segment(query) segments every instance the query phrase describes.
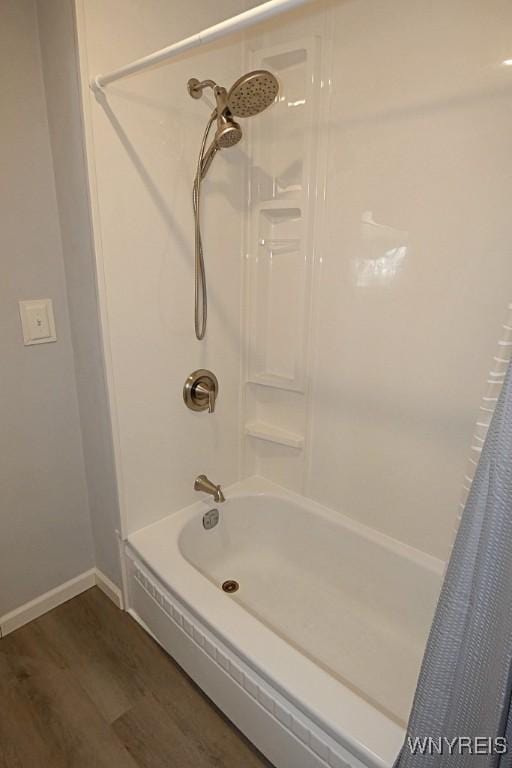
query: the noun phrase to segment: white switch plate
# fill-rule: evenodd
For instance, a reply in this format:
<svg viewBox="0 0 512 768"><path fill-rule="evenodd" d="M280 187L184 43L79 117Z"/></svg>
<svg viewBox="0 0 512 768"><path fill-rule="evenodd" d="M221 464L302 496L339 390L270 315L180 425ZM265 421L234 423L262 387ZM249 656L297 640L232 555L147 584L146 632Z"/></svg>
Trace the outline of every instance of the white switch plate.
<svg viewBox="0 0 512 768"><path fill-rule="evenodd" d="M52 299L37 299L35 300L29 300L19 301L19 306L24 342L25 345L39 344L53 342L57 341Z"/></svg>

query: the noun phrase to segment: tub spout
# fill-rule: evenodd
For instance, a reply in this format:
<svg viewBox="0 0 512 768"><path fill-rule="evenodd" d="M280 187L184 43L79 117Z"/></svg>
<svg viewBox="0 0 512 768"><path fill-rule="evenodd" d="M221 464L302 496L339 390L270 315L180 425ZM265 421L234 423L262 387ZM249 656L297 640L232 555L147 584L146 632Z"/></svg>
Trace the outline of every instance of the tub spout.
<svg viewBox="0 0 512 768"><path fill-rule="evenodd" d="M194 490L198 491L202 491L213 496L215 502L220 503L224 502L225 498L220 485L216 485L209 480L206 475L202 474L197 477L194 483Z"/></svg>

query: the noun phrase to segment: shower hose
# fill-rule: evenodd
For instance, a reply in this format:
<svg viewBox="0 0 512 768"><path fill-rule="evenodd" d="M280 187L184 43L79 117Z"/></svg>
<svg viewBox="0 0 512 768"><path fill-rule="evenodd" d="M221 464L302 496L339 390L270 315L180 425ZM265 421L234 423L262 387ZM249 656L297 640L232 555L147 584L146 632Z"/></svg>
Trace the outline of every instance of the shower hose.
<svg viewBox="0 0 512 768"><path fill-rule="evenodd" d="M202 140L193 187L193 203L195 230L195 310L194 317L196 338L201 341L205 336L207 320L207 288L200 220L200 199L201 187L204 171L203 165L205 148L209 133L216 116L215 110L209 118Z"/></svg>

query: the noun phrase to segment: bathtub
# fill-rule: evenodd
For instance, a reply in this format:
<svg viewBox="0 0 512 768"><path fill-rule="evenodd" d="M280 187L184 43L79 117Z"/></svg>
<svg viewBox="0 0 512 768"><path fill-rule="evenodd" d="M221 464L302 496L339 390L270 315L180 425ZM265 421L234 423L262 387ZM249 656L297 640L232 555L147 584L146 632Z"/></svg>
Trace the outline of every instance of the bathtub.
<svg viewBox="0 0 512 768"><path fill-rule="evenodd" d="M205 499L129 536L126 546L129 611L147 629L277 768L339 768L367 766L383 768L391 766L400 748L424 648L441 583L442 562L258 477L228 488L223 505ZM215 507L219 512L219 524L208 530L203 527L203 514ZM225 593L221 585L229 580L238 582L238 591Z"/></svg>

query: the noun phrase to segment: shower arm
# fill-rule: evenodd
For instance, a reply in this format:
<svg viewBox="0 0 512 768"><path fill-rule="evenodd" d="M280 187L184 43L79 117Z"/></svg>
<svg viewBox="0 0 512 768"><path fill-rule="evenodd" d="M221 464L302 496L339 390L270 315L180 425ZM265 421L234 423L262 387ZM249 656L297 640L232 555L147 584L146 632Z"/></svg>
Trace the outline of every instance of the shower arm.
<svg viewBox="0 0 512 768"><path fill-rule="evenodd" d="M211 88L216 98L216 107L215 114L218 115L222 114L227 108L228 93L224 87L218 85L215 81L207 79L200 82L197 78L189 78L187 85L187 89L190 96L195 99L201 98L204 88Z"/></svg>
<svg viewBox="0 0 512 768"><path fill-rule="evenodd" d="M207 79L200 82L197 78L191 78L188 82L188 91L191 97L197 99L201 98L203 90L206 88L210 88L214 91L218 84L215 81Z"/></svg>

